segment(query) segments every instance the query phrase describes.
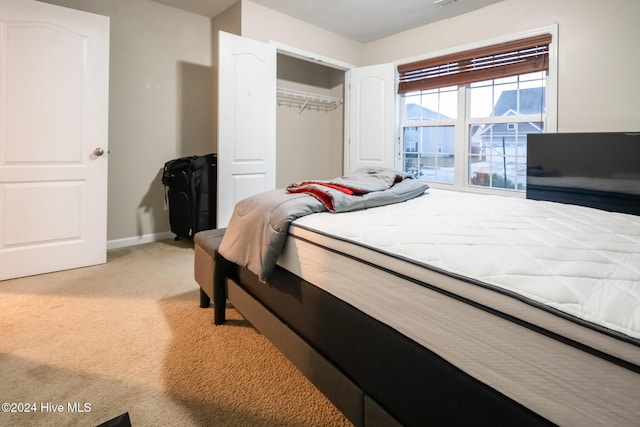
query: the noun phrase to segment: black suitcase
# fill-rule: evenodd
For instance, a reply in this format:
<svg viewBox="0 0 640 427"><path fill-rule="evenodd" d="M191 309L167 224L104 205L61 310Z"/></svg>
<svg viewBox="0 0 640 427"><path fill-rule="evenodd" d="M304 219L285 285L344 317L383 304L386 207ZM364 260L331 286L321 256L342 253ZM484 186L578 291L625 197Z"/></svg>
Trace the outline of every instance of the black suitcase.
<svg viewBox="0 0 640 427"><path fill-rule="evenodd" d="M209 155L184 157L165 162L162 182L165 187L165 197L168 204L171 231L176 235L176 241L184 238L193 239L194 234L203 230L214 229L216 225L217 154L207 154Z"/></svg>

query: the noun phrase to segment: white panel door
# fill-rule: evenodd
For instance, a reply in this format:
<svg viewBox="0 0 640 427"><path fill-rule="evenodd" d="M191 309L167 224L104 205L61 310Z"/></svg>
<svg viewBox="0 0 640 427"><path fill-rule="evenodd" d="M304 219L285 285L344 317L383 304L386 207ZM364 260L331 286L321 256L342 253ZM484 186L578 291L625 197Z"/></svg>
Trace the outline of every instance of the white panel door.
<svg viewBox="0 0 640 427"><path fill-rule="evenodd" d="M372 66L351 69L348 73L349 86L348 103L348 145L345 151L346 165L345 173L352 172L361 167L394 167L395 112L395 74L393 64L381 64Z"/></svg>
<svg viewBox="0 0 640 427"><path fill-rule="evenodd" d="M226 227L237 202L252 195L269 190L275 189L276 174L276 47L259 42L222 32L219 39L218 123L218 201L217 228Z"/></svg>
<svg viewBox="0 0 640 427"><path fill-rule="evenodd" d="M30 0L0 0L0 280L102 263L106 262L107 162L107 153L108 102L109 18Z"/></svg>

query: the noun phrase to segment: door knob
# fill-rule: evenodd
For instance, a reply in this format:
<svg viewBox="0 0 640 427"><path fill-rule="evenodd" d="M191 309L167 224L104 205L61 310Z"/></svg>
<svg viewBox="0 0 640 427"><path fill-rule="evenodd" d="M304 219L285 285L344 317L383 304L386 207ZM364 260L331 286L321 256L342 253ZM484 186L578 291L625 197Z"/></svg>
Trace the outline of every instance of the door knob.
<svg viewBox="0 0 640 427"><path fill-rule="evenodd" d="M96 148L93 150L93 154L98 157L102 156L104 154L104 150L101 148Z"/></svg>

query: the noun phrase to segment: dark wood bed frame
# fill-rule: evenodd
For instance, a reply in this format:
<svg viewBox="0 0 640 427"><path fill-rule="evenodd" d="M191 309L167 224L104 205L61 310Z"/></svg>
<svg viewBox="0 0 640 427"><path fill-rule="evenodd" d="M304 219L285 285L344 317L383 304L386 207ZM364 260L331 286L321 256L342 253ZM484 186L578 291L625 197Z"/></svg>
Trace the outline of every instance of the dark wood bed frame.
<svg viewBox="0 0 640 427"><path fill-rule="evenodd" d="M260 282L254 274L217 256L213 294L215 323L224 324L226 299L310 379L355 426L491 425L526 426L549 425L553 423L462 371L433 352L332 295L278 266L267 284ZM609 210L628 211L630 206L637 210L639 198L625 199L622 208L612 205L606 196L603 203L590 197L588 206ZM558 194L555 190L549 194L536 194L533 198L565 202L572 201L573 194ZM625 134L637 139L639 134Z"/></svg>

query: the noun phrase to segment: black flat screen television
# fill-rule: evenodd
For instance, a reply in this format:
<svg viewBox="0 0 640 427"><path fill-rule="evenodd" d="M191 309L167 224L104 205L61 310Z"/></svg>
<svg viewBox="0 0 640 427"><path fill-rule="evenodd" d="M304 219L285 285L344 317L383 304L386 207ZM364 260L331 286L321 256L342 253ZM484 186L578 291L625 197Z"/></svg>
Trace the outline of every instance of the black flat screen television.
<svg viewBox="0 0 640 427"><path fill-rule="evenodd" d="M609 211L640 215L640 132L605 132L601 133L575 133L529 134L527 138L527 186L526 193L528 199L543 200L586 206Z"/></svg>

